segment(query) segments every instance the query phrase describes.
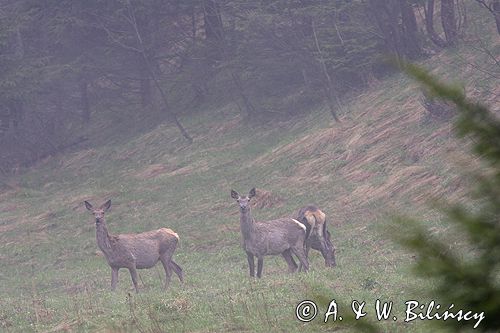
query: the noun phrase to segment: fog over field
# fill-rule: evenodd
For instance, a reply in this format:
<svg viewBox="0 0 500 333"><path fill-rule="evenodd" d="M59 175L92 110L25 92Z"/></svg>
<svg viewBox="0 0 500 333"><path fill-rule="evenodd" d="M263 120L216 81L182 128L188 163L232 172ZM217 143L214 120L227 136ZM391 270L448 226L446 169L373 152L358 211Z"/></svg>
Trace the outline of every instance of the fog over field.
<svg viewBox="0 0 500 333"><path fill-rule="evenodd" d="M414 332L499 331L500 323L500 0L280 0L258 1L222 0L118 0L60 1L0 0L0 332L320 332L327 331Z"/></svg>

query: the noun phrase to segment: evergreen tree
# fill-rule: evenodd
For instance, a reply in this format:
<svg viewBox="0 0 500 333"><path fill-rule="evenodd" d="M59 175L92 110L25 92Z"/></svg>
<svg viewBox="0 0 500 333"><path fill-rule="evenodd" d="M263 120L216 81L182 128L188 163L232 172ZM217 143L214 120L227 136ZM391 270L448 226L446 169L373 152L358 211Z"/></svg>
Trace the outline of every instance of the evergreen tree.
<svg viewBox="0 0 500 333"><path fill-rule="evenodd" d="M449 221L461 231L468 241L470 252L462 256L459 248L450 248L450 244L435 236L418 221L399 217L397 240L407 248L417 253L416 270L422 276L436 280L435 289L431 292L442 302L454 303L456 309L470 310L477 313L484 312L485 318L476 329L483 331L496 331L500 329L500 287L499 282L500 260L500 120L496 117L483 105L466 99L462 89L448 86L438 82L434 77L414 65L406 65L406 71L420 82L434 95L454 103L459 111L455 126L459 136L472 139L474 151L488 166L487 172L476 176L478 187L474 190L475 198L480 206L477 210L470 210L461 205L448 205L443 209ZM439 324L457 328L471 324L463 321L450 320L446 321L440 320Z"/></svg>

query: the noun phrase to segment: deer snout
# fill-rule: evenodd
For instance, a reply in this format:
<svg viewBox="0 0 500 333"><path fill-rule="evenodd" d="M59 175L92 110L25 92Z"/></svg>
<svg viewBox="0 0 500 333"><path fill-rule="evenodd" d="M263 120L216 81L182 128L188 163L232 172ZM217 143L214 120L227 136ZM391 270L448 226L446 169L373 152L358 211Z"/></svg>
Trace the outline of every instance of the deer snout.
<svg viewBox="0 0 500 333"><path fill-rule="evenodd" d="M102 221L104 217L104 215L102 214L97 214L95 215L96 223L98 223L102 222Z"/></svg>

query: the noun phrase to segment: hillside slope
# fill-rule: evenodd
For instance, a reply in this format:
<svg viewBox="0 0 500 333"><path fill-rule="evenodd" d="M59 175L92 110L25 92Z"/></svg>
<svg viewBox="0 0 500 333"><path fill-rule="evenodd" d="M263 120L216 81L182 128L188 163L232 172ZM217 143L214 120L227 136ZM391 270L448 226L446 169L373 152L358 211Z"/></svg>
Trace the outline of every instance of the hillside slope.
<svg viewBox="0 0 500 333"><path fill-rule="evenodd" d="M0 193L0 328L7 331L174 331L198 332L221 331L301 331L306 327L294 318L295 305L318 290L329 297L364 300L371 306L377 298L394 301L397 314L403 316L405 299L427 299L423 286L433 282L416 280L410 273L411 256L394 245L383 230L389 214L400 212L422 217L440 234L447 232L437 213L429 210L426 204L429 199L463 200L467 185L462 171L477 168L464 143L455 139L449 122L429 118L420 103L418 86L398 73L348 102L341 123L332 124L326 110L312 110L305 116L263 124L242 118L232 104L183 120L196 140L191 146L183 142L174 128L163 123L150 130L134 131L128 140L123 140L123 132L115 137L97 136L91 148L46 160L12 181L15 188ZM238 209L228 193L232 187L242 193L255 186L272 194L252 211L257 219L264 219L292 214L305 203L315 203L327 213L337 253L338 268L326 269L318 252L311 252L311 273L288 275L284 261L279 257L265 258L263 280L253 281L247 277L246 259L239 245ZM117 293L109 293L110 270L96 245L92 218L83 206L83 199L98 204L109 198L114 202L106 218L113 233L137 232L166 226L175 230L182 240L174 258L185 270L186 283L182 286L175 280L168 291L161 290L161 267L140 272L144 291L137 296L129 294L131 283L127 271L121 271ZM486 77L461 60L472 59L478 64L484 56L463 51L459 59L453 52L444 52L422 63L452 81L464 81L469 95L484 98L498 113L499 103L494 98L500 91L493 78ZM426 331L425 322L406 324L401 321L386 324L391 332L407 330ZM111 123L96 121L91 132L100 133ZM329 329L317 318L314 329ZM462 242L451 234L450 241Z"/></svg>

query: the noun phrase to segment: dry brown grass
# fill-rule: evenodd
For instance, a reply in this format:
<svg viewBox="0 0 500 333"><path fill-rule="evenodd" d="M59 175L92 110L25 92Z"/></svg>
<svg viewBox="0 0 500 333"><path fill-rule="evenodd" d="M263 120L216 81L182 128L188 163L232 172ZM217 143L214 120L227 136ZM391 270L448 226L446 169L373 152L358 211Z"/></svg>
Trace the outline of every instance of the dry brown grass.
<svg viewBox="0 0 500 333"><path fill-rule="evenodd" d="M209 132L209 136L216 135L222 135L227 132L235 129L241 126L241 122L242 118L241 115L237 115L232 119L222 123L217 123Z"/></svg>
<svg viewBox="0 0 500 333"><path fill-rule="evenodd" d="M269 191L268 191L261 189L256 189L256 194L255 198L251 201L251 204L252 208L256 208L259 209L277 207L282 206L285 200L274 194Z"/></svg>
<svg viewBox="0 0 500 333"><path fill-rule="evenodd" d="M386 182L379 186L367 184L362 185L356 188L351 194L354 200L364 203L367 203L376 200L382 200L386 201L402 195L409 194L413 195L413 201L423 203L431 196L438 196L445 191L440 186L439 178L428 171L425 167L417 166L411 166L397 170L387 178ZM418 191L418 189L425 187L427 191Z"/></svg>
<svg viewBox="0 0 500 333"><path fill-rule="evenodd" d="M331 208L347 211L375 202L387 202L387 208L391 202L396 202L403 197L412 201L417 206L426 205L429 199L435 197L439 198L451 191L444 184L454 187L458 186L460 176L453 173L453 161L446 162L448 158L458 159L465 163L471 158L466 149L462 149L452 137L452 126L445 122L436 122L437 128L430 133L422 133L423 123L428 113L421 105L417 94L413 94L413 90L418 91L415 85L409 85L404 89L410 97L400 101L386 98L387 91L377 91L361 96L352 108L367 106L374 100L385 101L370 109L359 113L353 120L309 133L290 143L281 145L251 162L255 165L272 164L281 158L293 158L298 160L292 175L288 177L281 177L277 174L276 181L296 184L296 188L315 186L324 186L338 180L352 185L354 189L348 193L336 193L337 202L331 203ZM436 163L443 165L436 168Z"/></svg>
<svg viewBox="0 0 500 333"><path fill-rule="evenodd" d="M187 175L196 172L201 172L209 170L208 162L204 160L200 160L198 161L183 167L179 167L176 165L154 164L148 166L139 171L133 172L131 173L135 178L142 179L148 179L157 177L161 175L175 176L182 175Z"/></svg>
<svg viewBox="0 0 500 333"><path fill-rule="evenodd" d="M135 178L136 177L140 179L146 179L153 178L157 176L165 173L169 171L169 166L162 164L153 164L146 167L140 171L135 174ZM171 165L170 169L172 169Z"/></svg>
<svg viewBox="0 0 500 333"><path fill-rule="evenodd" d="M197 172L201 172L208 171L209 169L208 162L204 160L201 160L186 166L179 168L176 169L169 172L169 176L186 175Z"/></svg>
<svg viewBox="0 0 500 333"><path fill-rule="evenodd" d="M331 157L327 155L321 155L321 156L307 160L297 163L294 171L294 175L288 178L290 182L300 186L301 184L307 185L308 190L312 186L328 183L331 179L335 178L335 174L331 174L324 171L332 161Z"/></svg>
<svg viewBox="0 0 500 333"><path fill-rule="evenodd" d="M125 161L133 158L139 151L138 147L134 149L126 150L119 152L117 157L115 157L115 159L121 161Z"/></svg>
<svg viewBox="0 0 500 333"><path fill-rule="evenodd" d="M25 206L21 204L15 203L8 203L2 208L0 208L0 212L11 212L18 211L24 208Z"/></svg>
<svg viewBox="0 0 500 333"><path fill-rule="evenodd" d="M33 218L34 221L38 222L42 222L47 221L55 217L56 215L55 213L51 211L47 211L47 212L42 213L34 217Z"/></svg>
<svg viewBox="0 0 500 333"><path fill-rule="evenodd" d="M18 224L16 222L12 221L10 221L10 223L3 225L0 226L0 234L1 234L15 230L18 228Z"/></svg>
<svg viewBox="0 0 500 333"><path fill-rule="evenodd" d="M54 327L48 330L42 332L45 333L49 333L68 332L74 332L73 328L81 323L81 320L75 319L67 321L65 321L60 323Z"/></svg>
<svg viewBox="0 0 500 333"><path fill-rule="evenodd" d="M272 164L277 160L286 156L291 158L298 157L302 158L313 155L321 154L331 143L336 141L337 137L342 135L342 130L340 129L325 128L319 130L315 133L306 135L293 142L280 146L267 153L262 155L249 163L249 166Z"/></svg>
<svg viewBox="0 0 500 333"><path fill-rule="evenodd" d="M68 157L69 158L60 159L61 164L61 168L66 169L74 169L79 170L83 166L87 164L91 160L96 157L98 153L96 149L86 149L88 150L83 150Z"/></svg>

